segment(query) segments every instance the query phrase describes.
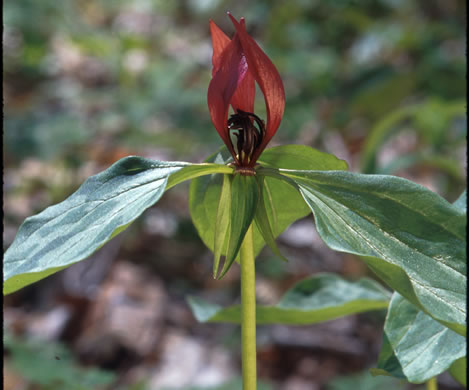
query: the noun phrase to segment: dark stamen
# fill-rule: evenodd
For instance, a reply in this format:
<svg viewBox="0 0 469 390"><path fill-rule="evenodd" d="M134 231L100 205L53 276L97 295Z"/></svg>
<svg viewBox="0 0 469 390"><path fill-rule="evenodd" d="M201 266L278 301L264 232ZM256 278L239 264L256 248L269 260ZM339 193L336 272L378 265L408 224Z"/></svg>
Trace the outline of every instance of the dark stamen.
<svg viewBox="0 0 469 390"><path fill-rule="evenodd" d="M228 127L229 131L238 130L232 133L237 138L236 149L232 143L233 148L237 154L237 158L241 167L250 167L253 155L259 146L260 146L265 135L265 124L259 117L252 113L242 111L238 109L236 114L231 115L228 121Z"/></svg>

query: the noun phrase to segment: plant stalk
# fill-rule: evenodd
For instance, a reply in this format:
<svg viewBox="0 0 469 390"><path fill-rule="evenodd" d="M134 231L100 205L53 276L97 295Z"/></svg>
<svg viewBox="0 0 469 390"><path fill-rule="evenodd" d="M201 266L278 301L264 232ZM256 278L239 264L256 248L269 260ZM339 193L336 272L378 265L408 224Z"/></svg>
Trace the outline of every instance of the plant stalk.
<svg viewBox="0 0 469 390"><path fill-rule="evenodd" d="M241 277L241 311L242 317L241 326L242 348L242 366L243 390L256 390L257 386L256 349L256 311L255 288L255 264L254 253L252 224L248 230L243 241L240 251Z"/></svg>
<svg viewBox="0 0 469 390"><path fill-rule="evenodd" d="M438 390L437 378L435 377L434 377L430 379L426 382L426 390Z"/></svg>

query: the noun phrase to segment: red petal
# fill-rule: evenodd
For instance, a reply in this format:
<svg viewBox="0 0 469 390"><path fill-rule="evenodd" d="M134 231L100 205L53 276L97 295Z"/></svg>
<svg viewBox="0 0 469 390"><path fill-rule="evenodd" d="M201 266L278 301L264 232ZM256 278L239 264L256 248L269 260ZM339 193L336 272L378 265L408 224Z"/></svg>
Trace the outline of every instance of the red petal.
<svg viewBox="0 0 469 390"><path fill-rule="evenodd" d="M267 116L266 135L259 149L253 159L255 161L262 151L278 129L283 115L285 103L285 96L283 84L280 76L276 68L267 56L252 38L247 34L243 17L238 23L231 14L228 14L234 25L242 47L242 50L246 58L249 69L249 73L251 73L258 84L264 95L266 106Z"/></svg>
<svg viewBox="0 0 469 390"><path fill-rule="evenodd" d="M212 71L212 75L215 73L219 66L220 62L220 58L224 49L227 47L231 40L226 35L211 19L209 22L213 48L212 63L213 67Z"/></svg>
<svg viewBox="0 0 469 390"><path fill-rule="evenodd" d="M247 112L254 112L255 84L253 76L245 71L247 67L247 63L243 55L239 68L238 73L245 73L245 77L239 83L237 88L231 100L231 104L235 113L237 108ZM224 49L228 46L230 40L226 34L210 19L210 29L212 40L213 51L212 60L213 67L212 72L212 76L214 76L220 66L221 57Z"/></svg>
<svg viewBox="0 0 469 390"><path fill-rule="evenodd" d="M240 66L246 68L247 70L243 79L239 84L231 100L231 104L235 113L239 109L243 111L252 113L254 110L255 88L255 83L254 78L252 74L249 70L245 57L243 55Z"/></svg>
<svg viewBox="0 0 469 390"><path fill-rule="evenodd" d="M232 41L231 40L217 59L219 61L218 66L209 85L207 100L212 121L220 136L230 150L234 157L235 156L228 132L227 122L228 116L228 109L236 90L243 80L248 72L245 60L243 56L239 38L236 34Z"/></svg>

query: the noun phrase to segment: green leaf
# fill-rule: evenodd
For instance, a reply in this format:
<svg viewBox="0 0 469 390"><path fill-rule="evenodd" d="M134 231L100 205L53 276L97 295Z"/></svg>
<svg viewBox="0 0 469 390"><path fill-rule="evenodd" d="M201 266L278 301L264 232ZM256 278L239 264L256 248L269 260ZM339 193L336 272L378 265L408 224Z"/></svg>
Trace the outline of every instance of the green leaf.
<svg viewBox="0 0 469 390"><path fill-rule="evenodd" d="M415 104L417 105L406 106L393 111L378 122L376 124L371 130L366 140L363 150L361 161L361 171L365 173L374 173L377 169L376 156L380 148L393 134L396 130L399 131L399 128L396 129L397 124L415 114L421 106L421 104Z"/></svg>
<svg viewBox="0 0 469 390"><path fill-rule="evenodd" d="M412 94L418 77L414 71L402 71L396 72L395 70L387 69L376 75L371 75L365 80L354 88L349 99L350 103L349 108L351 117L361 116L362 115L370 117L374 120L383 116L401 104L406 97Z"/></svg>
<svg viewBox="0 0 469 390"><path fill-rule="evenodd" d="M283 145L276 147L270 148L264 151L260 157L259 162L262 166L274 168L328 171L331 170L348 170L347 163L343 160L338 159L337 157L331 154L325 153L304 145Z"/></svg>
<svg viewBox="0 0 469 390"><path fill-rule="evenodd" d="M287 227L295 221L309 214L310 210L297 190L283 181L269 177L265 177L263 191L264 201L267 206L268 218L274 237L278 237ZM198 178L192 181L190 188L189 203L193 222L203 242L210 250L214 251L214 237L217 209L221 191L222 180L219 175L212 175ZM303 145L286 145L268 149L263 152L259 161L262 166L271 168L304 169L338 170L347 169L346 163L332 155L324 153ZM207 163L227 164L232 161L231 155L224 146L220 151L207 158ZM254 252L256 257L265 245L265 241L258 227L254 224L253 229ZM261 169L257 175L262 175Z"/></svg>
<svg viewBox="0 0 469 390"><path fill-rule="evenodd" d="M150 160L139 157L127 157L120 160L103 172L89 178L74 194L59 204L49 207L38 215L27 218L20 228L14 241L5 253L4 260L4 294L8 294L86 258L103 245L115 235L123 230L146 209L158 201L165 190L169 176L190 165L182 162L163 162Z"/></svg>
<svg viewBox="0 0 469 390"><path fill-rule="evenodd" d="M394 378L382 376L378 377L374 377L370 375L369 370L361 373L334 378L327 384L326 389L329 390L351 390L349 389L366 390L404 390L408 389L407 383L401 380Z"/></svg>
<svg viewBox="0 0 469 390"><path fill-rule="evenodd" d="M256 311L257 324L280 324L299 325L320 323L348 315L373 310L386 309L390 298L390 293L373 280L364 278L354 282L347 281L336 275L323 273L303 280L286 292L278 304L273 306L257 306ZM194 315L199 322L207 322L240 323L241 316L239 304L225 308L204 301L199 298L189 297L188 301Z"/></svg>
<svg viewBox="0 0 469 390"><path fill-rule="evenodd" d="M282 181L269 177L265 177L263 188L263 199L266 209L268 220L271 227L274 238L278 237L289 226L297 220L306 216L311 212L299 193L293 188ZM253 227L253 233L254 253L256 257L266 244L259 227L255 224ZM261 170L258 170L258 176L262 175Z"/></svg>
<svg viewBox="0 0 469 390"><path fill-rule="evenodd" d="M30 339L21 339L17 337L13 337L10 333L6 332L4 336L5 349L9 352L8 362L15 371L21 373L21 376L32 382L41 389L57 389L57 388L73 390L101 389L112 385L116 379L116 375L112 372L94 368L86 368L80 367L74 359L70 351L63 345L55 342Z"/></svg>
<svg viewBox="0 0 469 390"><path fill-rule="evenodd" d="M410 119L414 119L416 131L419 131L423 139L437 147L443 143L448 141L441 138L448 133L448 123L456 117L465 115L466 110L464 101L442 102L430 98L428 101L412 105L407 105L392 111L381 119L371 130L364 145L361 162L361 171L364 173L386 173L394 171L407 165L418 162L430 165L436 166L457 178L461 177L460 169L457 168L456 161L451 160L441 156L433 155L429 158L426 154L417 153L414 157L406 156L399 157L386 168L380 168L377 164L376 157L380 149L387 140L404 130L408 129L408 126L403 125L404 121Z"/></svg>
<svg viewBox="0 0 469 390"><path fill-rule="evenodd" d="M466 324L466 266L465 255L466 219L464 213L436 194L421 186L401 178L381 175L367 175L345 172L293 171L280 170L280 172L295 182L314 214L318 231L323 240L333 249L358 255L389 285L438 321L461 334L465 334Z"/></svg>
<svg viewBox="0 0 469 390"><path fill-rule="evenodd" d="M299 193L291 186L283 181L270 177L265 177L263 187L263 200L266 207L267 216L274 238L278 237L283 231L295 221L308 215L311 211ZM325 170L347 170L348 167L345 161L339 159L333 155L325 153L304 145L283 145L265 150L260 157L259 162L262 167L271 168L298 169L304 170L308 169ZM264 246L266 242L260 228L257 224L253 227L255 255L257 256ZM279 251L273 248L273 244L269 244L273 251L277 256L282 257ZM263 175L263 170L259 169L257 175Z"/></svg>
<svg viewBox="0 0 469 390"><path fill-rule="evenodd" d="M420 152L408 153L404 155L395 157L389 164L375 168L376 173L383 174L392 174L399 171L411 169L411 167L429 167L450 176L459 182L463 180L463 176L459 161L451 156L451 158L432 154L430 155L426 151Z"/></svg>
<svg viewBox="0 0 469 390"><path fill-rule="evenodd" d="M310 210L298 192L294 188L283 182L270 177L265 178L263 190L264 202L269 205L267 209L269 221L274 237L278 236L293 222L309 214ZM190 192L190 207L192 217L200 236L206 245L213 251L214 235L214 229L216 218L216 207L221 191L221 179L215 175L192 180ZM333 156L302 145L288 145L272 148L264 151L259 162L264 166L273 167L281 166L285 168L293 169L317 167L321 169L347 169L347 164ZM216 162L220 164L225 164L231 161L231 157L225 147L207 159L208 162ZM253 227L255 254L257 255L266 243L258 227ZM290 200L285 203L285 199Z"/></svg>
<svg viewBox="0 0 469 390"><path fill-rule="evenodd" d="M467 206L467 202L466 189L460 196L453 204L453 206L457 208L459 210L464 213L466 213Z"/></svg>
<svg viewBox="0 0 469 390"><path fill-rule="evenodd" d="M310 209L296 189L283 181L271 177L265 176L263 182L264 203L266 206L267 215L272 231L274 237L278 237L288 226L297 220L304 217L310 213ZM319 151L308 146L302 145L283 145L265 150L260 157L259 162L262 167L269 168L299 169L304 170L312 169L325 171L334 170L347 170L348 167L345 161L339 159L333 155ZM254 230L254 243L256 256L265 244L265 242L259 228L255 225ZM257 175L264 175L261 168Z"/></svg>
<svg viewBox="0 0 469 390"><path fill-rule="evenodd" d="M214 253L215 229L217 218L217 212L223 180L223 175L211 174L213 175L202 176L191 181L189 192L189 207L192 220L198 232L200 237L206 246ZM231 156L224 146L220 151L210 156L206 161L209 162L214 162L218 164L226 164L231 161Z"/></svg>
<svg viewBox="0 0 469 390"><path fill-rule="evenodd" d="M459 359L454 362L453 363L450 368L449 371L452 377L465 387L467 386L467 374L466 370L467 364L467 359L468 358L464 357Z"/></svg>
<svg viewBox="0 0 469 390"><path fill-rule="evenodd" d="M231 200L232 196L231 185L231 179L229 175L224 175L222 190L218 206L215 230L213 277L216 278L218 273L219 262L222 252L226 254L226 248L229 235L229 231L231 219Z"/></svg>
<svg viewBox="0 0 469 390"><path fill-rule="evenodd" d="M231 189L231 213L228 246L224 265L219 277L220 280L229 269L235 260L237 256L245 235L254 218L259 198L259 188L255 177L237 174L232 178Z"/></svg>
<svg viewBox="0 0 469 390"><path fill-rule="evenodd" d="M186 166L173 174L169 177L168 182L166 189L167 190L180 183L187 180L196 178L202 176L208 175L216 173L231 174L234 172L233 168L229 166L216 163L205 163L203 164L195 164Z"/></svg>
<svg viewBox="0 0 469 390"><path fill-rule="evenodd" d="M273 206L271 191L267 188L264 188L264 177L259 175L257 179L259 187L264 195L259 197L259 202L255 216L255 225L261 234L264 240L274 253L280 258L285 261L288 261L281 253L275 242L275 238L272 227L277 228L277 216ZM269 213L272 217L273 221L271 227L271 223L269 220ZM265 203L267 198L269 206Z"/></svg>
<svg viewBox="0 0 469 390"><path fill-rule="evenodd" d="M444 372L457 360L466 355L466 341L464 337L449 329L433 319L397 293L395 293L391 300L384 328L383 347L379 357L377 374L384 373L404 379L412 383L422 383Z"/></svg>

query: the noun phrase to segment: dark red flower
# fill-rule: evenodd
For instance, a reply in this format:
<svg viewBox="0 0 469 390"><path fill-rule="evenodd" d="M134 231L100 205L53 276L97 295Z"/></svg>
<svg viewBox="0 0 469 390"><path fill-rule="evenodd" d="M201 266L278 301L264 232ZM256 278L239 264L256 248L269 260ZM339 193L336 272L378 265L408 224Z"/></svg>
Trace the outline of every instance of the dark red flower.
<svg viewBox="0 0 469 390"><path fill-rule="evenodd" d="M262 152L279 127L284 112L285 98L283 83L277 70L268 57L246 31L244 17L239 22L228 12L236 31L231 41L214 22L210 20L210 26L213 48L212 65L212 78L208 90L208 104L212 122L232 155L236 166L247 172L251 171ZM267 125L254 113L255 81L259 86L265 98L267 117ZM231 104L234 113L228 120L228 112Z"/></svg>

